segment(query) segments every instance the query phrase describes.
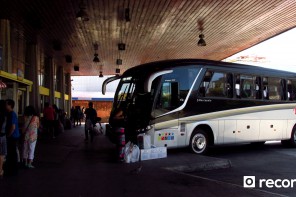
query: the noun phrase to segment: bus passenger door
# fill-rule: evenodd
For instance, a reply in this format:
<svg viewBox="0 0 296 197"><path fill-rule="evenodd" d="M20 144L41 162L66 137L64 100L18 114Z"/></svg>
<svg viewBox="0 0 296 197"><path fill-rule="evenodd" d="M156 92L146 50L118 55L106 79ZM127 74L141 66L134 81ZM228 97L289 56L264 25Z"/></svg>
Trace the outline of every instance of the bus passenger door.
<svg viewBox="0 0 296 197"><path fill-rule="evenodd" d="M237 125L235 124L237 124L236 120L225 120L224 130L223 134L224 142L225 144L230 143L235 143L236 141L236 129ZM220 131L219 132L220 134Z"/></svg>
<svg viewBox="0 0 296 197"><path fill-rule="evenodd" d="M260 120L237 120L237 129L236 142L245 142L254 141L258 141L259 137L259 128Z"/></svg>
<svg viewBox="0 0 296 197"><path fill-rule="evenodd" d="M172 111L178 107L179 107L179 83L172 79L165 80L161 83L161 87L156 99L156 103L153 112L153 117L155 117L154 124L155 124L154 145L162 147L164 146L171 147L177 147L178 143L177 138L179 130L179 112Z"/></svg>

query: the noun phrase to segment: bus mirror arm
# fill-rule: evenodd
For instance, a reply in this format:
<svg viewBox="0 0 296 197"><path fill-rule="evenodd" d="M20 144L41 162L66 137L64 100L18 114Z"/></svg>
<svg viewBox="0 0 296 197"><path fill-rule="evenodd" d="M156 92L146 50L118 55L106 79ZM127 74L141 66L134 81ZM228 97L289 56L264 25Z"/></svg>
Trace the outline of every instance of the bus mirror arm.
<svg viewBox="0 0 296 197"><path fill-rule="evenodd" d="M120 76L117 76L116 74L116 76L108 78L103 82L102 87L102 93L104 96L106 92L106 88L107 84L118 79L120 79Z"/></svg>

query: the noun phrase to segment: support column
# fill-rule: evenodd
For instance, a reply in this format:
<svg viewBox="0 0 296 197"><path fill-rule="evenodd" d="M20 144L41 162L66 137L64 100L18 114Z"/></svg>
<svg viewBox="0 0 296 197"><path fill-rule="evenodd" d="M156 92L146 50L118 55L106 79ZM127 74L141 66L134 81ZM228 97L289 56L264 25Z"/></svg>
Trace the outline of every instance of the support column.
<svg viewBox="0 0 296 197"><path fill-rule="evenodd" d="M25 96L26 95L25 103L26 101L25 106L26 106L30 105L30 101L29 103L30 99L30 86L28 86L26 88ZM37 113L39 114L39 107L38 109L36 108L38 107L34 106Z"/></svg>
<svg viewBox="0 0 296 197"><path fill-rule="evenodd" d="M15 104L14 110L16 113L17 115L19 110L18 108L19 104L18 106L18 88L19 86L17 82L13 82L13 94L12 99L14 100Z"/></svg>
<svg viewBox="0 0 296 197"><path fill-rule="evenodd" d="M12 72L12 68L11 49L11 40L10 21L6 19L1 19L0 22L0 43L2 46L2 55L3 59L2 60L2 64L0 68L0 70L3 70L10 73Z"/></svg>
<svg viewBox="0 0 296 197"><path fill-rule="evenodd" d="M51 57L47 57L45 63L45 80L46 78L45 84L47 88L49 88L49 102L52 106L55 102L55 98L54 95L55 91L54 80L54 65L53 58Z"/></svg>
<svg viewBox="0 0 296 197"><path fill-rule="evenodd" d="M70 114L71 109L72 105L72 95L71 90L72 92L71 83L71 74L69 73L68 72L65 76L65 81L66 87L67 87L65 92L69 95L69 99L67 103L67 114Z"/></svg>
<svg viewBox="0 0 296 197"><path fill-rule="evenodd" d="M32 81L33 83L31 90L31 91L29 94L29 98L27 102L27 106L29 104L34 106L36 110L37 113L40 113L41 108L40 95L39 89L38 72L38 49L36 43L28 43L26 49L27 47L28 54L27 52L26 60L29 64L30 65L25 68L25 78L26 78Z"/></svg>
<svg viewBox="0 0 296 197"><path fill-rule="evenodd" d="M58 77L57 81L58 79L58 84L59 90L61 94L60 102L59 105L61 109L65 109L65 86L64 71L62 66L59 66L58 69L58 76L56 77Z"/></svg>

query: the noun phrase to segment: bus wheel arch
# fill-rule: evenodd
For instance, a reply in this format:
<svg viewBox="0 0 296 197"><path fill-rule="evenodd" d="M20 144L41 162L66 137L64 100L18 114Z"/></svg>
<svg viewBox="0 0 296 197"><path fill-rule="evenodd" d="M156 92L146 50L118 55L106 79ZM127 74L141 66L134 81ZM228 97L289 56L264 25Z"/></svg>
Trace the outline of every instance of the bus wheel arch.
<svg viewBox="0 0 296 197"><path fill-rule="evenodd" d="M290 147L296 147L296 126L295 124L291 132L291 136L289 140L283 140L281 141L282 145Z"/></svg>
<svg viewBox="0 0 296 197"><path fill-rule="evenodd" d="M191 135L189 143L189 147L191 151L192 152L196 154L203 154L203 155L208 153L210 146L212 146L214 143L214 137L213 132L210 126L206 125L198 125L193 131Z"/></svg>

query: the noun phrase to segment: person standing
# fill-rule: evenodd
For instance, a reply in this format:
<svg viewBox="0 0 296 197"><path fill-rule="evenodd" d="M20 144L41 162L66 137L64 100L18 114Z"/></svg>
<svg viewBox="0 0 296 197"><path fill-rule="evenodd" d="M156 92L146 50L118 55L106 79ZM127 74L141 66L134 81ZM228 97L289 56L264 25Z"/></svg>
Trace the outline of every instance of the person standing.
<svg viewBox="0 0 296 197"><path fill-rule="evenodd" d="M82 120L84 123L85 119L85 107L82 107L81 112L81 117L80 124L81 122Z"/></svg>
<svg viewBox="0 0 296 197"><path fill-rule="evenodd" d="M24 163L27 168L34 168L34 165L33 167L32 162L34 158L34 154L37 140L37 136L39 125L39 119L33 106L28 106L25 108L24 115L25 122L23 130L24 135L23 154L23 159Z"/></svg>
<svg viewBox="0 0 296 197"><path fill-rule="evenodd" d="M85 122L85 141L88 141L88 136L90 133L91 141L93 141L94 134L93 131L93 127L95 126L97 118L97 113L95 109L93 107L93 103L91 102L89 102L88 106L90 107L85 110L86 119Z"/></svg>
<svg viewBox="0 0 296 197"><path fill-rule="evenodd" d="M72 124L74 121L75 109L73 105L71 108L70 115L70 120ZM75 127L75 122L74 125Z"/></svg>
<svg viewBox="0 0 296 197"><path fill-rule="evenodd" d="M0 177L2 177L4 173L3 166L5 158L5 157L7 154L7 145L5 129L6 125L6 105L5 100L0 100Z"/></svg>
<svg viewBox="0 0 296 197"><path fill-rule="evenodd" d="M6 102L7 118L6 127L7 147L7 157L5 167L5 174L10 175L17 175L18 173L18 160L17 145L20 134L18 126L18 119L17 114L13 111L15 104L15 102L11 99L7 99Z"/></svg>
<svg viewBox="0 0 296 197"><path fill-rule="evenodd" d="M81 111L81 107L80 106L76 106L75 109L75 116L74 125L79 126L77 125L81 126L81 116L82 112Z"/></svg>
<svg viewBox="0 0 296 197"><path fill-rule="evenodd" d="M50 106L48 102L46 102L44 106L43 116L44 116L45 125L49 133L52 137L53 139L55 138L54 125L54 111L53 107Z"/></svg>
<svg viewBox="0 0 296 197"><path fill-rule="evenodd" d="M78 122L79 112L79 106L75 106L74 115L74 127L77 126L78 126ZM76 123L77 121L77 125Z"/></svg>
<svg viewBox="0 0 296 197"><path fill-rule="evenodd" d="M55 105L52 105L54 112L54 134L56 138L60 133L61 132L59 127L60 117L60 111L58 107L56 106L58 105L53 104Z"/></svg>

